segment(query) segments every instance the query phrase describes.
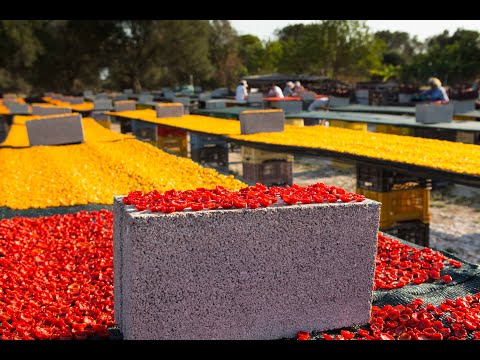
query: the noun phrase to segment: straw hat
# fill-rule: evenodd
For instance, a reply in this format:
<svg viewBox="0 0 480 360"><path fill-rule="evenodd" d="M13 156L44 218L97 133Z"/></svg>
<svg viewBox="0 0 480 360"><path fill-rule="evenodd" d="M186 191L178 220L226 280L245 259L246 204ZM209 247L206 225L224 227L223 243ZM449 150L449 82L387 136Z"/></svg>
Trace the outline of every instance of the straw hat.
<svg viewBox="0 0 480 360"><path fill-rule="evenodd" d="M432 77L428 79L428 84L433 85L437 87L441 87L442 85L441 81L438 78Z"/></svg>

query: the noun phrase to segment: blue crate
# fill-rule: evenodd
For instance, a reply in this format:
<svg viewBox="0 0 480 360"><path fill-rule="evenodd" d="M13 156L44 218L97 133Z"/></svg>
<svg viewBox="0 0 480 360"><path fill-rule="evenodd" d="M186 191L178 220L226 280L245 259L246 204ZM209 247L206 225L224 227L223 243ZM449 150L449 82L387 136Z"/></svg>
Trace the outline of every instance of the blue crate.
<svg viewBox="0 0 480 360"><path fill-rule="evenodd" d="M217 136L210 135L206 135L190 134L190 141L191 149L201 149L205 147L206 147L214 146L228 148L228 141Z"/></svg>

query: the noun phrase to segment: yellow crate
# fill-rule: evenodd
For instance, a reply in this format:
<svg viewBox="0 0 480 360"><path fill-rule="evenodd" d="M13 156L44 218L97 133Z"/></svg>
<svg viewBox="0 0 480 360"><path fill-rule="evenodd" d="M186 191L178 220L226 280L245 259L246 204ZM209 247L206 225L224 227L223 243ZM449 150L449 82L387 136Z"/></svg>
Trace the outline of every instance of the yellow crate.
<svg viewBox="0 0 480 360"><path fill-rule="evenodd" d="M304 119L285 119L285 124L287 125L298 126L303 127L304 125Z"/></svg>
<svg viewBox="0 0 480 360"><path fill-rule="evenodd" d="M459 142L469 144L475 144L475 133L471 132L457 131L456 136L456 142Z"/></svg>
<svg viewBox="0 0 480 360"><path fill-rule="evenodd" d="M454 120L467 121L476 121L476 118L471 116L463 116L453 115L452 119Z"/></svg>
<svg viewBox="0 0 480 360"><path fill-rule="evenodd" d="M425 223L429 223L431 219L431 214L429 210L430 202L430 189L421 188L405 190L399 190L387 192L378 192L357 188L356 192L363 195L368 198L382 203L380 218L380 229L387 229L394 225L395 222L414 220L419 220Z"/></svg>
<svg viewBox="0 0 480 360"><path fill-rule="evenodd" d="M294 160L294 156L290 154L267 151L245 146L242 146L241 149L242 161L246 163L253 163L258 164L262 163L266 161L275 160L281 160L292 161Z"/></svg>
<svg viewBox="0 0 480 360"><path fill-rule="evenodd" d="M381 133L399 135L408 136L412 136L413 134L413 128L404 127L389 125L377 124L376 127L376 132Z"/></svg>
<svg viewBox="0 0 480 360"><path fill-rule="evenodd" d="M329 126L334 127L344 128L347 129L363 131L367 131L367 123L357 122L351 122L339 120L329 120Z"/></svg>
<svg viewBox="0 0 480 360"><path fill-rule="evenodd" d="M100 125L108 129L111 129L111 120L96 120Z"/></svg>
<svg viewBox="0 0 480 360"><path fill-rule="evenodd" d="M331 167L337 170L343 170L343 171L347 170L351 170L355 171L354 165L352 163L341 161L334 159L332 159L331 162Z"/></svg>
<svg viewBox="0 0 480 360"><path fill-rule="evenodd" d="M188 141L187 136L172 136L158 136L157 142L157 146L162 149L170 152L179 156L186 157L188 156Z"/></svg>

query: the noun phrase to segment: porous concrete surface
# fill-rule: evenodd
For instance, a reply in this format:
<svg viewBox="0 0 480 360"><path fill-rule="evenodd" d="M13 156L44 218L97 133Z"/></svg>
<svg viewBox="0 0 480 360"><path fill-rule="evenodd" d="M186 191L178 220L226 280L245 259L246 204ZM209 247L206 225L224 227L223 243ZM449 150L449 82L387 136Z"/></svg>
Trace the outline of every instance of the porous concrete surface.
<svg viewBox="0 0 480 360"><path fill-rule="evenodd" d="M286 101L278 100L280 101L276 101L272 102L272 107L274 108L283 110L286 114L298 113L302 111L303 103L302 101L298 100L299 101L293 100L295 101L289 100L284 100Z"/></svg>
<svg viewBox="0 0 480 360"><path fill-rule="evenodd" d="M226 106L226 101L221 99L214 99L210 100L207 100L205 103L205 108L208 109L212 109L225 108Z"/></svg>
<svg viewBox="0 0 480 360"><path fill-rule="evenodd" d="M450 104L437 105L431 104L417 104L415 116L416 116L416 122L427 124L434 123L440 123L451 122L453 117L454 105L450 103Z"/></svg>
<svg viewBox="0 0 480 360"><path fill-rule="evenodd" d="M59 117L55 117L38 120L26 121L26 127L29 140L30 146L45 145L59 145L76 143L80 143L84 142L84 134L81 115L77 114Z"/></svg>
<svg viewBox="0 0 480 360"><path fill-rule="evenodd" d="M285 119L285 115L283 111L265 112L260 111L258 112L249 112L247 113L243 112L239 114L239 118L241 127L241 134L252 134L262 132L280 132L284 131Z"/></svg>
<svg viewBox="0 0 480 360"><path fill-rule="evenodd" d="M108 111L112 110L113 106L112 105L112 101L113 100L100 98L101 99L95 99L94 104L94 111Z"/></svg>
<svg viewBox="0 0 480 360"><path fill-rule="evenodd" d="M136 110L136 101L132 101L122 101L121 102L117 101L114 102L114 110L115 112L128 111L132 111Z"/></svg>
<svg viewBox="0 0 480 360"><path fill-rule="evenodd" d="M114 277L115 317L125 339L275 339L294 336L298 330L323 330L344 327L368 322L370 315L380 203L375 202L298 205L290 206L280 205L267 208L222 210L194 212L190 211L167 214L134 211L133 206L125 206L117 196L114 202Z"/></svg>
<svg viewBox="0 0 480 360"><path fill-rule="evenodd" d="M159 118L164 118L181 117L185 114L184 105L180 103L176 103L178 104L165 106L159 105L156 106L156 117Z"/></svg>
<svg viewBox="0 0 480 360"><path fill-rule="evenodd" d="M37 115L41 116L50 115L64 114L71 113L71 108L63 107L48 106L44 106L32 105L32 115Z"/></svg>
<svg viewBox="0 0 480 360"><path fill-rule="evenodd" d="M11 114L28 114L29 112L29 105L16 102L6 102L4 99L4 106L7 107Z"/></svg>
<svg viewBox="0 0 480 360"><path fill-rule="evenodd" d="M92 114L92 118L96 120L97 121L109 121L110 119L110 115L104 112L98 111L93 111Z"/></svg>

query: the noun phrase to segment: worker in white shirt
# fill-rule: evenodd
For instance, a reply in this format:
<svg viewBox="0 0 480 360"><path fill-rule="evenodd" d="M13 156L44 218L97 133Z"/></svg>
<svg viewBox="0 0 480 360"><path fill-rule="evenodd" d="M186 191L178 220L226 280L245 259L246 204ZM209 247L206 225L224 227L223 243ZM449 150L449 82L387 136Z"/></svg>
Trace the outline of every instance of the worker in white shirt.
<svg viewBox="0 0 480 360"><path fill-rule="evenodd" d="M283 95L286 97L294 96L293 95L293 90L295 86L293 82L292 81L288 81L283 91Z"/></svg>
<svg viewBox="0 0 480 360"><path fill-rule="evenodd" d="M284 95L281 89L274 83L272 83L270 89L268 93L268 97L271 97L284 98Z"/></svg>
<svg viewBox="0 0 480 360"><path fill-rule="evenodd" d="M236 89L236 94L235 98L237 102L241 102L245 101L248 95L248 89L247 91L248 85L246 80L241 80L238 85Z"/></svg>

